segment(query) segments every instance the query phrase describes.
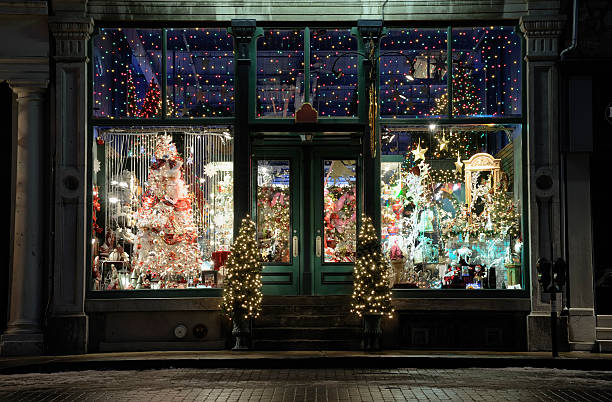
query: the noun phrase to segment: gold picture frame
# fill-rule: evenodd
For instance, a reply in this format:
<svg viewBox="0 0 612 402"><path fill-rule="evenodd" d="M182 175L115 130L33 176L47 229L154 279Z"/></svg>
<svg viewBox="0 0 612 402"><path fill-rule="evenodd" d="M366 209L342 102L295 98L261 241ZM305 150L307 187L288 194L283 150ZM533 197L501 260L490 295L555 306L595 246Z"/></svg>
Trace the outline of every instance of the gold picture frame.
<svg viewBox="0 0 612 402"><path fill-rule="evenodd" d="M471 156L468 160L464 160L465 186L465 202L467 205L469 211L472 207L472 177L474 172L491 172L492 182L491 184L494 192L500 182L501 174L501 159L497 159L487 153L478 153Z"/></svg>

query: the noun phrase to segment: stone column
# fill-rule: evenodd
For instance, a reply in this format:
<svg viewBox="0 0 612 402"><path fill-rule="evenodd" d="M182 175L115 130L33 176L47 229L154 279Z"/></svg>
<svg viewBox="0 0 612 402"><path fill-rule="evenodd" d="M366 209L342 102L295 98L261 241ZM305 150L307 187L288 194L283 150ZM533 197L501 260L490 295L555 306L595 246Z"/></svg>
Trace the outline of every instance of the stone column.
<svg viewBox="0 0 612 402"><path fill-rule="evenodd" d="M560 186L559 107L558 96L558 72L556 63L559 58L559 40L565 21L565 16L557 15L529 15L521 18L520 25L526 39L527 80L522 84L527 96L527 122L528 126L527 153L528 198L524 200L529 219L528 226L525 230L529 235L525 246L529 248L530 283L531 289L531 311L527 322L529 350L551 350L550 326L550 307L548 295L542 294L535 267L538 258L543 257L552 260L563 256L561 230L562 228Z"/></svg>
<svg viewBox="0 0 612 402"><path fill-rule="evenodd" d="M11 268L10 303L9 321L7 329L0 339L1 355L34 355L43 353L43 335L41 327L42 307L42 285L45 272L43 265L43 234L40 229L43 221L43 178L42 154L45 113L45 98L48 81L9 81L9 85L16 94L18 107L15 195L15 215L14 232L12 238L14 251L13 264Z"/></svg>
<svg viewBox="0 0 612 402"><path fill-rule="evenodd" d="M86 286L87 249L90 239L91 225L88 219L88 196L91 189L87 184L89 164L88 157L91 145L87 135L88 88L87 83L87 44L94 23L87 17L50 17L49 24L55 43L55 52L53 56L55 63L54 101L55 159L55 229L53 295L47 331L49 348L52 353L87 353L88 320L84 310Z"/></svg>

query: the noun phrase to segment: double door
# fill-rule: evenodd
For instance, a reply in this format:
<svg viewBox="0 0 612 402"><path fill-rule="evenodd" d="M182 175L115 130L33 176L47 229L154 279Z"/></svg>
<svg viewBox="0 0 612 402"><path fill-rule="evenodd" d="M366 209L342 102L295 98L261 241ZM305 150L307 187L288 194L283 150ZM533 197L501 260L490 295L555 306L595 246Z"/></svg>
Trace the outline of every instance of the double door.
<svg viewBox="0 0 612 402"><path fill-rule="evenodd" d="M349 294L352 290L352 275L356 252L357 227L360 210L360 159L357 151L346 147L286 146L284 147L259 147L255 149L253 161L253 215L256 221L259 252L264 262L262 281L264 295L310 295Z"/></svg>

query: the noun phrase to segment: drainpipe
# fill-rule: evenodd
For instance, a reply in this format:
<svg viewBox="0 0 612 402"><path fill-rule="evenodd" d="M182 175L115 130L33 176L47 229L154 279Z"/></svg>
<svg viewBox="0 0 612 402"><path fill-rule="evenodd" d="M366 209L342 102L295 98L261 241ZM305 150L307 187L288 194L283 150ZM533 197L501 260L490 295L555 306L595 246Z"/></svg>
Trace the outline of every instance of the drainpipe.
<svg viewBox="0 0 612 402"><path fill-rule="evenodd" d="M384 9L389 0L385 0L382 5L382 18L381 18L383 22L383 26L384 24Z"/></svg>
<svg viewBox="0 0 612 402"><path fill-rule="evenodd" d="M571 45L560 53L560 58L562 61L565 59L566 53L576 49L577 45L577 37L578 15L578 0L573 0L573 15L572 38Z"/></svg>

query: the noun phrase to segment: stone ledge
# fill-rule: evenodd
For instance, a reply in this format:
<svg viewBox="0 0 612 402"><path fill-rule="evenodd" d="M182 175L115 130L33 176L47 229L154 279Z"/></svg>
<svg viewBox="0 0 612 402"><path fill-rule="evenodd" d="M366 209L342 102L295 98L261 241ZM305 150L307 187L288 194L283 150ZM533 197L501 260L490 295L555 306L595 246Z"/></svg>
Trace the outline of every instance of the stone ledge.
<svg viewBox="0 0 612 402"><path fill-rule="evenodd" d="M220 305L222 301L222 297L203 297L197 298L178 298L174 299L168 298L135 298L113 299L91 299L86 301L84 310L88 313L118 312L133 312L148 311L152 312L159 311L220 311Z"/></svg>

